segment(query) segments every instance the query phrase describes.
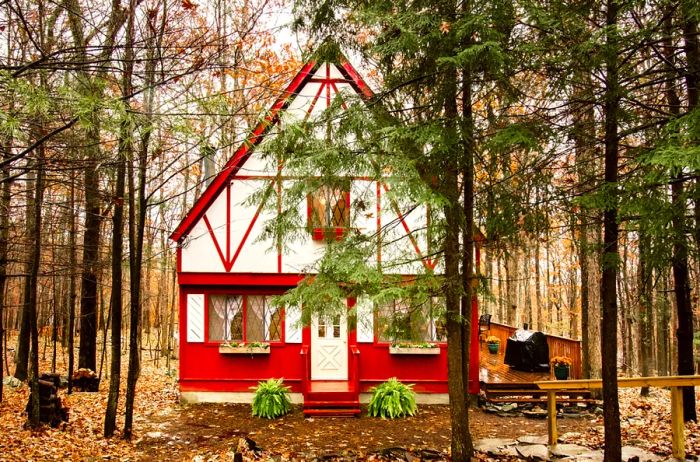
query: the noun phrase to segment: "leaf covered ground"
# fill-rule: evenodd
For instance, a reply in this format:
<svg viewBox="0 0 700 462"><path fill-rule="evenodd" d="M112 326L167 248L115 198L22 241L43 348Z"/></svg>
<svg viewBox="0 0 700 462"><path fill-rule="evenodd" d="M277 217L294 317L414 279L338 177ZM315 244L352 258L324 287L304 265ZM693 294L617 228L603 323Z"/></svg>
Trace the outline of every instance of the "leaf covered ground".
<svg viewBox="0 0 700 462"><path fill-rule="evenodd" d="M282 419L270 420L251 417L249 405L234 404L180 405L172 365L169 372L146 362L137 389L134 437L130 442L119 438L105 439L102 434L108 384L104 378L97 393L75 393L69 396L64 389L58 394L71 410L69 422L56 428L45 427L35 432L24 428L26 417L23 412L29 394L26 385L16 388L4 387L4 400L0 405L0 461L99 460L191 460L199 462L233 460L234 452L244 452L244 459L307 460L317 459L394 460L407 450L413 456L448 458L450 433L448 408L444 406L419 406L419 413L414 417L392 421L366 417L345 419L305 419L298 407ZM670 455L670 399L667 391L652 389L650 398L640 398L636 390L621 390L621 403L624 444L636 446L664 456ZM515 438L525 435L546 435L546 422L517 416L502 417L475 409L470 415L472 432L475 438ZM590 415L582 418L559 419L559 430L566 441L596 448L603 446L602 417ZM690 423L686 428L688 454L700 455L700 425ZM123 426L123 399L122 395L118 425Z"/></svg>

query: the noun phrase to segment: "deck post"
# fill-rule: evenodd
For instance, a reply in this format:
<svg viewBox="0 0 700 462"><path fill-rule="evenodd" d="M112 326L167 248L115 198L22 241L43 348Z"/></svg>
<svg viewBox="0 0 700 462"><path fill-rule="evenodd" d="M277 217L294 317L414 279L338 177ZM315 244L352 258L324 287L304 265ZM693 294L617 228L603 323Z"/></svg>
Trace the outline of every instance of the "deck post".
<svg viewBox="0 0 700 462"><path fill-rule="evenodd" d="M683 405L682 388L677 386L671 386L671 409L672 431L672 454L675 459L681 460L685 460L685 440L683 414Z"/></svg>
<svg viewBox="0 0 700 462"><path fill-rule="evenodd" d="M550 446L556 445L558 440L556 414L557 414L556 403L556 390L549 390L547 393L547 401L548 423L548 441Z"/></svg>

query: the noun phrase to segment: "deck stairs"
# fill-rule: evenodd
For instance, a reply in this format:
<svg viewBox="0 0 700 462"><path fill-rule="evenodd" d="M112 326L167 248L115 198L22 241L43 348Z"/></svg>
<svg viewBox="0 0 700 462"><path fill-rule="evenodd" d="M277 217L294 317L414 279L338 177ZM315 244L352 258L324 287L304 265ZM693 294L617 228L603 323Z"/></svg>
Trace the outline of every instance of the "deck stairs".
<svg viewBox="0 0 700 462"><path fill-rule="evenodd" d="M304 394L304 400L303 411L305 416L332 417L352 417L360 414L359 394L354 385L351 381L310 381L307 389Z"/></svg>
<svg viewBox="0 0 700 462"><path fill-rule="evenodd" d="M539 404L546 408L547 400L547 392L538 388L533 382L526 382L487 383L482 382L481 387L487 403L497 404L508 403ZM597 403L599 401L593 398L589 390L567 390L557 393L557 403L565 405L585 404L590 405Z"/></svg>

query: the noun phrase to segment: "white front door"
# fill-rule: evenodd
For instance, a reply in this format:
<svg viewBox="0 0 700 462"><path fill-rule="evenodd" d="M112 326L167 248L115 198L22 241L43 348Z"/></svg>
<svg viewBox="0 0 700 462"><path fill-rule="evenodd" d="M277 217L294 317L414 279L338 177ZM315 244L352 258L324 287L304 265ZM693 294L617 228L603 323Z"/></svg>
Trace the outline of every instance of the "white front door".
<svg viewBox="0 0 700 462"><path fill-rule="evenodd" d="M347 326L347 315L322 316L316 315L312 319L311 332L311 380L348 380L348 349Z"/></svg>

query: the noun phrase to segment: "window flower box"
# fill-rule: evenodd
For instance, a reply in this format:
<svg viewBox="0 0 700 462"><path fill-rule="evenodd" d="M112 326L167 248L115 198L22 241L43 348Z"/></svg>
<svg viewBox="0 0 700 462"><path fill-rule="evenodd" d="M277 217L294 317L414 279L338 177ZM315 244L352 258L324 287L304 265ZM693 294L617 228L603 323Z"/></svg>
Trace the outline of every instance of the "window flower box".
<svg viewBox="0 0 700 462"><path fill-rule="evenodd" d="M239 343L234 343L232 344L221 344L219 347L219 353L224 354L270 354L270 345L265 343L253 343L249 344Z"/></svg>
<svg viewBox="0 0 700 462"><path fill-rule="evenodd" d="M312 239L315 241L325 241L334 240L339 241L343 239L348 233L348 228L342 227L326 227L322 228L313 228L312 233Z"/></svg>
<svg viewBox="0 0 700 462"><path fill-rule="evenodd" d="M439 346L430 343L416 344L412 344L394 344L390 346L389 350L390 354L401 355L440 355L440 350Z"/></svg>

